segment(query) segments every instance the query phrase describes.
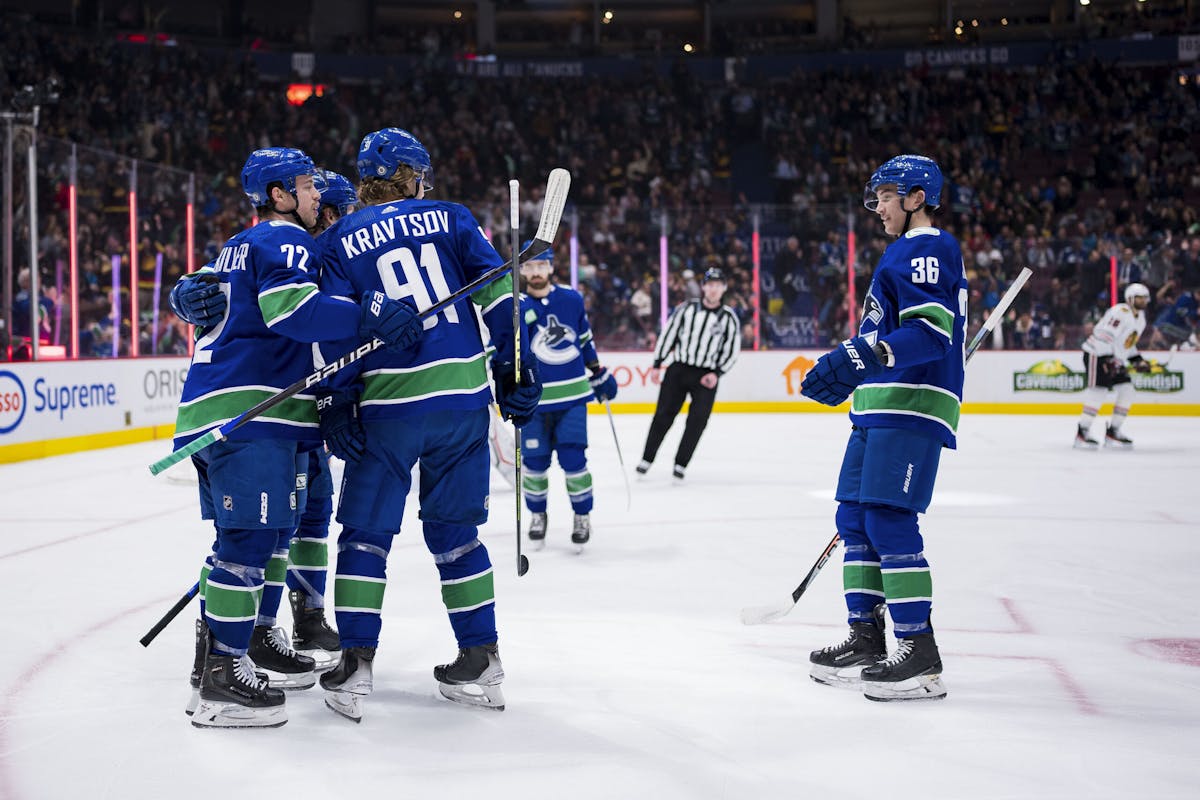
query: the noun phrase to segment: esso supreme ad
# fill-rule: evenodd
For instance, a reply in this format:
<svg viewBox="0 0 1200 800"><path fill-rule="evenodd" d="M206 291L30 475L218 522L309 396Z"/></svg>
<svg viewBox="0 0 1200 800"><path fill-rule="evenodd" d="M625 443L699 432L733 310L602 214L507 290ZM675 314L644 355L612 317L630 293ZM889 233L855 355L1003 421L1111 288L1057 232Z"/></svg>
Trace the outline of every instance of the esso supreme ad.
<svg viewBox="0 0 1200 800"><path fill-rule="evenodd" d="M12 372L0 370L0 434L6 434L16 429L21 423L25 415L26 405L26 393L25 388L19 377Z"/></svg>

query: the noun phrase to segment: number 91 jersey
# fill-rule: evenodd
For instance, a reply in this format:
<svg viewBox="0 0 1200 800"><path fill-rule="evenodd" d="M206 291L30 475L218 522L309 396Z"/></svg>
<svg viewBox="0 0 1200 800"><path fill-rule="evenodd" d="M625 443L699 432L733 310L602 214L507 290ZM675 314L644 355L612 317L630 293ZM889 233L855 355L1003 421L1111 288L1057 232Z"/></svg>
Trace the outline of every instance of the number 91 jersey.
<svg viewBox="0 0 1200 800"><path fill-rule="evenodd" d="M317 241L322 268L321 289L335 296L360 297L364 291L380 290L393 299L408 301L420 312L504 263L468 209L452 202L411 199L366 207L336 221ZM361 379L360 411L364 419L404 416L441 409L466 410L486 406L491 398L486 359L475 312L465 299L424 320L422 337L417 345L398 352L383 347L328 379L334 387L345 387ZM471 295L491 330L512 330L511 277L505 276ZM335 344L322 343L320 355L328 363L353 348L356 342L346 341Z"/></svg>
<svg viewBox="0 0 1200 800"><path fill-rule="evenodd" d="M876 267L862 311L860 335L873 345L880 340L886 341L894 355L896 364L858 386L853 395L850 417L856 426L901 428L919 431L954 449L963 389L965 358L965 335L968 293L960 247L952 235L932 227L913 228L888 247Z"/></svg>

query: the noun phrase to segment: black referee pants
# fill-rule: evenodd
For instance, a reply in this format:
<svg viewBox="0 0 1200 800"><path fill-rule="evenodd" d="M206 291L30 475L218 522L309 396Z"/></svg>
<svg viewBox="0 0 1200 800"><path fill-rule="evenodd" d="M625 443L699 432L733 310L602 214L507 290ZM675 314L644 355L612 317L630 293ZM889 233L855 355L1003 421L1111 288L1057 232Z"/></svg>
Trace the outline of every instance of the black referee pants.
<svg viewBox="0 0 1200 800"><path fill-rule="evenodd" d="M713 370L675 362L666 369L660 388L658 400L643 453L643 460L653 462L665 436L672 425L686 398L690 395L690 405L684 432L675 459L675 464L686 467L690 461L711 414L716 394L716 388L709 389L700 384L700 379Z"/></svg>

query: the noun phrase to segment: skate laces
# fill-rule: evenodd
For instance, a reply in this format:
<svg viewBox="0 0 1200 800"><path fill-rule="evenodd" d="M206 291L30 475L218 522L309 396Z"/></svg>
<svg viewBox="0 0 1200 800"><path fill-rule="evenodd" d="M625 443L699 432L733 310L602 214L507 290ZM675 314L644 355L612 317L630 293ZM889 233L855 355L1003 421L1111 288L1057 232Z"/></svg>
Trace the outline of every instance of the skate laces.
<svg viewBox="0 0 1200 800"><path fill-rule="evenodd" d="M903 638L898 640L898 646L896 651L886 659L879 663L883 666L894 667L906 658L912 651L914 646L912 640Z"/></svg>
<svg viewBox="0 0 1200 800"><path fill-rule="evenodd" d="M256 672L256 666L252 660L248 655L243 655L236 660L234 668L235 675L240 682L254 688L256 690L261 690L266 688L267 684L259 679Z"/></svg>
<svg viewBox="0 0 1200 800"><path fill-rule="evenodd" d="M273 627L268 632L265 638L267 643L276 651L282 655L287 656L293 656L294 652L282 627Z"/></svg>

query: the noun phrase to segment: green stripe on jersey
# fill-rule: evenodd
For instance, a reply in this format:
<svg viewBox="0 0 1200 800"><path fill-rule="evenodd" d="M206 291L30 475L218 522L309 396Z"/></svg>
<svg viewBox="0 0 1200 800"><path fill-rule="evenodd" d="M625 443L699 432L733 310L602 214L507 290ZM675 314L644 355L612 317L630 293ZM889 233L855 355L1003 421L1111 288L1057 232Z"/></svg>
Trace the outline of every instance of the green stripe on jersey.
<svg viewBox="0 0 1200 800"><path fill-rule="evenodd" d="M882 576L887 602L893 603L928 600L932 597L932 588L931 575L928 567L907 570L882 570Z"/></svg>
<svg viewBox="0 0 1200 800"><path fill-rule="evenodd" d="M581 376L567 381L543 383L540 405L581 398L591 396L593 392L587 377Z"/></svg>
<svg viewBox="0 0 1200 800"><path fill-rule="evenodd" d="M494 601L494 588L492 572L490 568L484 573L453 582L443 582L442 587L443 601L449 613L454 613L471 609Z"/></svg>
<svg viewBox="0 0 1200 800"><path fill-rule="evenodd" d="M511 296L513 288L511 274L505 274L504 276L473 293L470 298L476 305L486 310L498 300L506 295Z"/></svg>
<svg viewBox="0 0 1200 800"><path fill-rule="evenodd" d="M325 569L328 565L328 547L325 539L315 541L298 539L293 539L290 546L289 555L289 561L292 568L305 569Z"/></svg>
<svg viewBox="0 0 1200 800"><path fill-rule="evenodd" d="M851 414L867 414L892 413L925 417L944 424L952 433L956 431L960 415L960 401L954 394L931 386L912 384L891 383L887 384L862 384L853 392Z"/></svg>
<svg viewBox="0 0 1200 800"><path fill-rule="evenodd" d="M911 319L923 319L930 323L937 330L953 340L955 316L948 308L936 303L927 303L901 310L899 317L901 322Z"/></svg>
<svg viewBox="0 0 1200 800"><path fill-rule="evenodd" d="M258 299L258 304L265 323L269 327L290 316L302 305L315 295L318 291L317 285L310 283L300 283L276 287L260 293Z"/></svg>
<svg viewBox="0 0 1200 800"><path fill-rule="evenodd" d="M453 394L470 394L487 388L488 382L484 353L481 353L468 359L448 359L434 362L413 369L372 371L363 374L364 391L360 402L364 405L403 402L412 402L431 396Z"/></svg>
<svg viewBox="0 0 1200 800"><path fill-rule="evenodd" d="M191 435L233 419L262 401L277 394L281 390L271 387L236 387L214 391L182 404L178 407L175 436ZM317 427L318 423L315 399L312 395L296 395L282 401L256 418L255 422L266 422L277 423L291 427Z"/></svg>
<svg viewBox="0 0 1200 800"><path fill-rule="evenodd" d="M866 564L862 562L848 562L843 564L843 587L846 592L863 591L875 593L884 593L884 588L879 564Z"/></svg>
<svg viewBox="0 0 1200 800"><path fill-rule="evenodd" d="M382 607L386 585L386 581L369 579L347 575L337 575L335 579L334 602L336 610L369 613L379 613Z"/></svg>

